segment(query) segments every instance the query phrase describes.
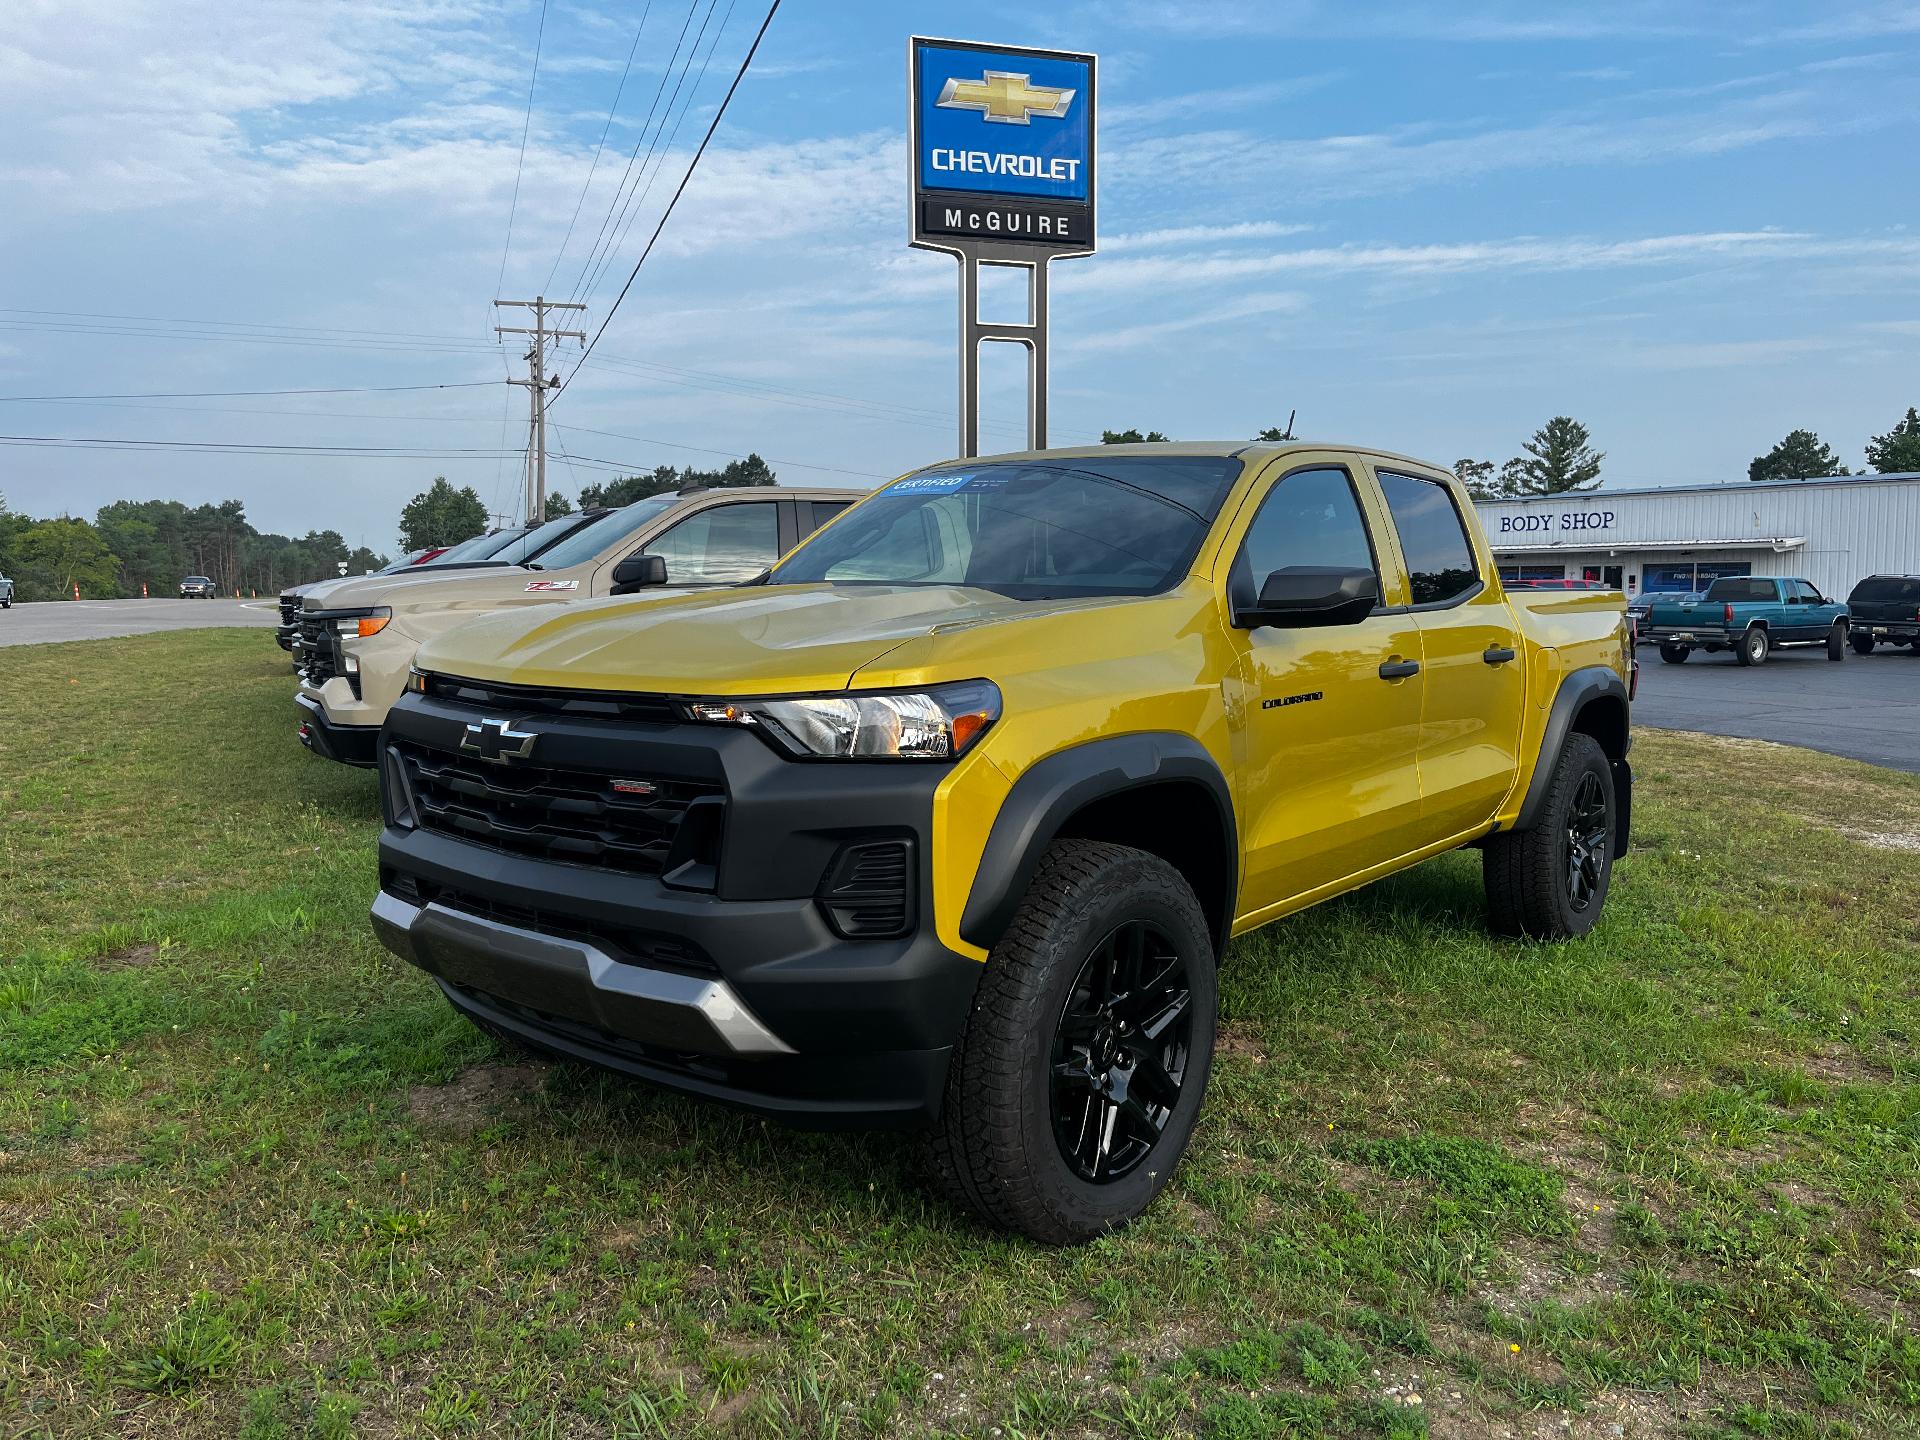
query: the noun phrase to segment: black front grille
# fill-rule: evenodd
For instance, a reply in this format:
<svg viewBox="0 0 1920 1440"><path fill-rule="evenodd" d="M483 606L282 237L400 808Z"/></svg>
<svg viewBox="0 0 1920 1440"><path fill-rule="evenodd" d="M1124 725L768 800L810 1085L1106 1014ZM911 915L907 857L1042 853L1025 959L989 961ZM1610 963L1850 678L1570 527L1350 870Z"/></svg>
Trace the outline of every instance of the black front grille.
<svg viewBox="0 0 1920 1440"><path fill-rule="evenodd" d="M295 639L295 662L300 674L310 685L321 686L337 674L332 621L304 617L300 620Z"/></svg>
<svg viewBox="0 0 1920 1440"><path fill-rule="evenodd" d="M723 791L718 784L691 780L644 778L516 763L496 764L466 754L429 748L414 741L395 739L390 747L402 765L416 819L423 829L522 855L642 874L658 874L666 868L684 821L692 807L718 808ZM673 859L711 862L711 854L688 854Z"/></svg>
<svg viewBox="0 0 1920 1440"><path fill-rule="evenodd" d="M292 595L281 595L278 601L281 626L294 626L298 624L301 605L300 597Z"/></svg>
<svg viewBox="0 0 1920 1440"><path fill-rule="evenodd" d="M876 939L902 935L912 926L912 846L906 839L851 845L840 853L821 887L819 901L835 930L847 939Z"/></svg>
<svg viewBox="0 0 1920 1440"><path fill-rule="evenodd" d="M591 944L619 962L700 975L718 975L720 969L697 945L680 937L633 927L601 924L579 915L513 905L474 891L438 884L418 876L382 868L381 888L412 905L422 906L433 903L521 929Z"/></svg>
<svg viewBox="0 0 1920 1440"><path fill-rule="evenodd" d="M426 693L437 698L478 706L495 713L506 708L525 714L562 715L677 724L682 718L676 706L665 696L584 691L540 689L431 674L426 681Z"/></svg>

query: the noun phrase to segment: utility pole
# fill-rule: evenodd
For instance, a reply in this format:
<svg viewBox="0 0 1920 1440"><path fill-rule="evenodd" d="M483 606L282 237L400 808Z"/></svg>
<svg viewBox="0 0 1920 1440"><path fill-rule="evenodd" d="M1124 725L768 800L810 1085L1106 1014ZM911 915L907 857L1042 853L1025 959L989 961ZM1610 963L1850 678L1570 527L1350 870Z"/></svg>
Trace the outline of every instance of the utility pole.
<svg viewBox="0 0 1920 1440"><path fill-rule="evenodd" d="M532 468L527 491L526 516L529 524L539 524L545 520L546 477L546 431L545 424L546 392L559 386L558 373L549 375L546 360L548 342L571 337L585 344L584 331L548 328L547 317L549 311L585 311L585 303L547 301L542 295L530 301L495 299L494 306L532 309L535 323L532 328L495 326L497 335L518 334L532 336L532 347L526 357L530 363L529 379L525 380L509 379L509 383L530 388L532 407Z"/></svg>

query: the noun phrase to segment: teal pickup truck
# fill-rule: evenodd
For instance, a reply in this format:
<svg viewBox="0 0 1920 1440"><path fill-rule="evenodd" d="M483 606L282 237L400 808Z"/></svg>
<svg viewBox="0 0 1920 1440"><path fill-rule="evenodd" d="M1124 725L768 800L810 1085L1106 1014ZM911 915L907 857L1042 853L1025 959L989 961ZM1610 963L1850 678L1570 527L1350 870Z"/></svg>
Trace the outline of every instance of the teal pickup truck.
<svg viewBox="0 0 1920 1440"><path fill-rule="evenodd" d="M1682 664L1696 648L1710 653L1731 650L1740 665L1761 665L1776 646L1824 644L1830 661L1845 660L1848 641L1848 607L1824 597L1812 583L1804 578L1731 577L1715 580L1700 598L1656 603L1650 610L1642 636L1658 644L1662 661Z"/></svg>

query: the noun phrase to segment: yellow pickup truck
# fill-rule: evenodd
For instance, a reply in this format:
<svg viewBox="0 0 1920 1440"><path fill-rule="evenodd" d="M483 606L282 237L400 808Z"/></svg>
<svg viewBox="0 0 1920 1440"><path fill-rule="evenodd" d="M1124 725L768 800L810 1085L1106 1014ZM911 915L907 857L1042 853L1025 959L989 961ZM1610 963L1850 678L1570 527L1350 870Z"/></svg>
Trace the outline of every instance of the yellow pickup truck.
<svg viewBox="0 0 1920 1440"><path fill-rule="evenodd" d="M1104 446L941 463L879 488L753 583L704 594L608 600L481 619L427 642L380 740L384 819L374 928L393 951L435 975L453 1005L501 1037L802 1124L918 1126L937 1182L985 1220L1053 1244L1082 1241L1138 1215L1167 1182L1192 1133L1215 1050L1216 973L1232 937L1447 850L1480 846L1493 927L1542 941L1584 934L1598 919L1630 827L1629 706L1635 672L1621 594L1504 592L1466 495L1444 469L1373 450L1298 443Z"/></svg>

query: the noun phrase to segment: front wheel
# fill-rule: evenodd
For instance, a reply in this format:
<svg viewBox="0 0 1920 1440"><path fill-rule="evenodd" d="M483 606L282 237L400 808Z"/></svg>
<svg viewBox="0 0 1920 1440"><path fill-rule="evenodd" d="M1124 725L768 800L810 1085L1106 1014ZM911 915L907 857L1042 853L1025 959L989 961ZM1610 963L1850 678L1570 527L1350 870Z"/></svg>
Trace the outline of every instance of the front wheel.
<svg viewBox="0 0 1920 1440"><path fill-rule="evenodd" d="M1572 733L1554 765L1543 812L1533 828L1490 836L1482 845L1484 880L1491 927L1499 933L1546 940L1571 938L1586 934L1596 924L1610 887L1616 799L1611 764L1598 742L1588 734Z"/></svg>
<svg viewBox="0 0 1920 1440"><path fill-rule="evenodd" d="M1680 664L1686 661L1691 652L1690 647L1678 644L1662 643L1659 648L1660 658L1665 662L1671 664Z"/></svg>
<svg viewBox="0 0 1920 1440"><path fill-rule="evenodd" d="M1845 624L1837 621L1830 629L1827 644L1827 657L1829 661L1844 661L1847 647L1847 630Z"/></svg>
<svg viewBox="0 0 1920 1440"><path fill-rule="evenodd" d="M1871 635L1853 634L1849 638L1849 643L1856 654L1864 656L1872 653L1875 647L1875 641Z"/></svg>
<svg viewBox="0 0 1920 1440"><path fill-rule="evenodd" d="M990 954L948 1073L942 1116L926 1147L930 1169L950 1197L988 1223L1053 1245L1082 1243L1138 1217L1166 1185L1189 1143L1208 1080L1215 1041L1217 982L1214 945L1201 906L1183 877L1157 855L1103 841L1069 840L1051 844L1009 929Z"/></svg>
<svg viewBox="0 0 1920 1440"><path fill-rule="evenodd" d="M1748 629L1736 645L1736 660L1742 666L1755 666L1765 662L1770 652L1770 637L1767 630L1759 626L1753 626Z"/></svg>

